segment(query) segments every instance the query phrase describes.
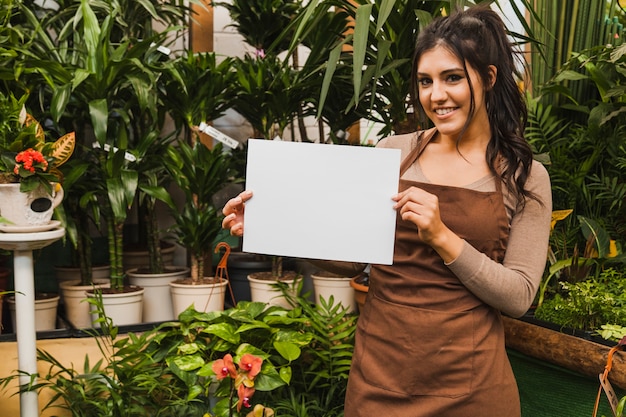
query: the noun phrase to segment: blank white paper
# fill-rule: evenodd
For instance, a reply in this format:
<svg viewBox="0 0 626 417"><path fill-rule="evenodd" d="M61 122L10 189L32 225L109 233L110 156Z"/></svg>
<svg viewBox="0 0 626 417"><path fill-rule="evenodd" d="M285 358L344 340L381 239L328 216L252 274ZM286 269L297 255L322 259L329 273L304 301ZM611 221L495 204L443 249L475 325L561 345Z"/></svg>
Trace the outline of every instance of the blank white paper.
<svg viewBox="0 0 626 417"><path fill-rule="evenodd" d="M246 204L242 248L245 252L293 257L381 264L391 264L393 259L396 213L392 196L398 192L400 151L396 149L291 142L274 140L249 139L246 175L246 189L253 192L253 196Z"/></svg>

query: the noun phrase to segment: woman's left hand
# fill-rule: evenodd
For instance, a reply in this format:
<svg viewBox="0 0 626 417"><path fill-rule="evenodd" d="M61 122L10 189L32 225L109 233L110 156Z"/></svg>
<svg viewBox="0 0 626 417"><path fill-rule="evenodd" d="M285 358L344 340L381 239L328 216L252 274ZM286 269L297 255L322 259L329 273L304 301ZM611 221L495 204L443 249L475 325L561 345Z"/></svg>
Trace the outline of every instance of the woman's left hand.
<svg viewBox="0 0 626 417"><path fill-rule="evenodd" d="M402 219L413 223L417 226L419 238L432 246L442 234L445 234L448 229L442 221L440 215L438 197L419 188L413 186L397 194L393 199L396 203L393 207L399 211Z"/></svg>
<svg viewBox="0 0 626 417"><path fill-rule="evenodd" d="M444 224L441 218L440 214L438 197L417 187L411 187L395 195L392 200L396 201L394 208L399 211L402 219L414 223L417 227L418 235L420 239L432 247L441 257L445 263L449 263L455 260L462 252L464 245L464 241ZM473 221L468 218L467 221Z"/></svg>

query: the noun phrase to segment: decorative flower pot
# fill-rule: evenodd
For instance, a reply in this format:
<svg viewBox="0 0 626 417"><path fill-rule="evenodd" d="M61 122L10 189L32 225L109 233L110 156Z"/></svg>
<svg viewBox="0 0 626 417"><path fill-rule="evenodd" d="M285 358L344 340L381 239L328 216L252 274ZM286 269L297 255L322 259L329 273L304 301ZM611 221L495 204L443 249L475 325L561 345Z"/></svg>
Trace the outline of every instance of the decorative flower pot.
<svg viewBox="0 0 626 417"><path fill-rule="evenodd" d="M188 282L191 280L180 280L169 283L170 287L174 315L177 317L189 307L193 305L198 312L224 311L224 303L228 281L220 278L206 278L199 283L195 284Z"/></svg>
<svg viewBox="0 0 626 417"><path fill-rule="evenodd" d="M332 295L333 299L333 305L341 304L350 312L355 312L357 307L355 297L355 292L350 283L352 278L339 275L324 271L320 271L311 275L314 287L316 304L320 304L322 298L328 303Z"/></svg>
<svg viewBox="0 0 626 417"><path fill-rule="evenodd" d="M146 323L168 321L175 320L177 316L174 312L171 293L169 284L181 278L189 276L190 268L181 266L165 266L166 272L161 274L153 274L138 268L132 268L127 271L130 284L138 286L145 289L142 321Z"/></svg>
<svg viewBox="0 0 626 417"><path fill-rule="evenodd" d="M81 280L71 281L64 280L59 283L59 287L65 318L71 326L77 329L92 328L92 318L89 304L87 301L87 296L86 292L95 288L106 288L110 287L110 279L94 279L93 285L80 285Z"/></svg>
<svg viewBox="0 0 626 417"><path fill-rule="evenodd" d="M46 225L50 223L55 208L62 202L64 194L61 186L57 184L52 184L52 194L40 186L29 192L24 193L20 191L20 183L13 183L11 184L0 184L0 215L11 222L13 227L25 227L29 228Z"/></svg>
<svg viewBox="0 0 626 417"><path fill-rule="evenodd" d="M121 292L111 292L103 291L102 296L102 300L104 311L107 317L111 318L115 326L121 326L125 325L138 324L142 322L142 317L144 289L136 286L125 287L125 291ZM94 305L89 304L92 322L95 323L93 327L99 328L101 326L95 322L98 318L98 314ZM86 292L87 297L93 298L94 294L93 289Z"/></svg>
<svg viewBox="0 0 626 417"><path fill-rule="evenodd" d="M268 275L271 277L271 272L267 273L261 273L248 274L248 280L250 285L251 295L251 301L258 302L263 302L272 305L281 306L285 308L291 308L291 305L287 301L281 291L275 287L277 281L274 279L268 279L264 277ZM290 288L294 287L296 281L302 278L293 271L286 271L285 275L290 278L281 278L280 282L287 284Z"/></svg>
<svg viewBox="0 0 626 417"><path fill-rule="evenodd" d="M35 327L36 331L44 331L56 329L57 310L60 297L58 294L44 293L37 293L35 297ZM7 297L13 328L16 334L18 330L16 324L16 315L15 296L21 296L18 294Z"/></svg>

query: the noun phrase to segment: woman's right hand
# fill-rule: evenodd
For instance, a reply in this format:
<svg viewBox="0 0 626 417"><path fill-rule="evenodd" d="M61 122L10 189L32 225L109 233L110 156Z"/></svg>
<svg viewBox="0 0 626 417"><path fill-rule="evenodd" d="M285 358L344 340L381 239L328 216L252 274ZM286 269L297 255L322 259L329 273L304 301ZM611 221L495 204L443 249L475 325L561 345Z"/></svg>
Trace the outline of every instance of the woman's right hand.
<svg viewBox="0 0 626 417"><path fill-rule="evenodd" d="M244 228L244 218L245 202L249 200L253 195L251 191L245 190L237 196L229 200L222 209L222 212L225 216L222 222L222 228L230 230L230 234L234 236L243 236Z"/></svg>

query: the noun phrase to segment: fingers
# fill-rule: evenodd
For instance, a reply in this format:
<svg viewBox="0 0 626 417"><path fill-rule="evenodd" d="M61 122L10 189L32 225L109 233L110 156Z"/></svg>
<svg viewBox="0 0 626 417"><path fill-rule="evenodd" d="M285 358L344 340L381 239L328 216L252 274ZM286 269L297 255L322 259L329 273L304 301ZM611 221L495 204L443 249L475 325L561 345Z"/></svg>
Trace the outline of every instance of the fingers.
<svg viewBox="0 0 626 417"><path fill-rule="evenodd" d="M229 200L222 209L222 213L227 216L233 213L242 212L244 208L244 203L250 199L253 195L251 191L246 190L241 193L237 196Z"/></svg>
<svg viewBox="0 0 626 417"><path fill-rule="evenodd" d="M234 213L228 214L230 215L225 216L222 222L222 228L225 229L231 229L234 224L234 222L236 219L236 214Z"/></svg>
<svg viewBox="0 0 626 417"><path fill-rule="evenodd" d="M396 202L394 206L404 220L408 220L423 228L427 223L437 219L439 215L438 212L438 200L436 196L416 187L410 187L391 198Z"/></svg>
<svg viewBox="0 0 626 417"><path fill-rule="evenodd" d="M252 196L252 192L247 190L241 193L237 196L229 200L222 209L222 212L225 216L222 222L222 228L229 229L231 235L241 237L243 234L243 215L245 207L245 202L249 200Z"/></svg>

